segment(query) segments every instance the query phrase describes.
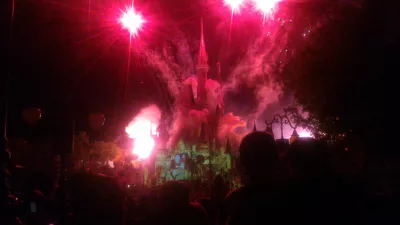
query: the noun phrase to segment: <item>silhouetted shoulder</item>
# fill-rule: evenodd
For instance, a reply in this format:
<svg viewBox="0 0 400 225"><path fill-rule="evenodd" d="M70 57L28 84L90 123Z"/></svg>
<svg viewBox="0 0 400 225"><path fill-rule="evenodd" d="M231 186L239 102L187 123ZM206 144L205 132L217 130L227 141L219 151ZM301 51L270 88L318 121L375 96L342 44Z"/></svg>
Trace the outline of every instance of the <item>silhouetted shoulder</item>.
<svg viewBox="0 0 400 225"><path fill-rule="evenodd" d="M236 188L236 189L231 191L225 198L225 205L229 212L229 208L237 203L241 198L245 197L246 193L246 191L244 187L239 187L241 188Z"/></svg>
<svg viewBox="0 0 400 225"><path fill-rule="evenodd" d="M226 224L244 224L248 225L255 224L271 223L276 224L286 224L285 215L287 212L288 206L284 191L275 188L267 187L241 187L228 194L225 200L226 214Z"/></svg>
<svg viewBox="0 0 400 225"><path fill-rule="evenodd" d="M205 225L209 224L208 217L208 216L205 209L199 203L195 202L190 202L191 211L193 212L193 224L204 225Z"/></svg>
<svg viewBox="0 0 400 225"><path fill-rule="evenodd" d="M202 205L200 203L196 202L190 202L190 205L193 211L200 216L204 216L207 217L207 215L206 211Z"/></svg>

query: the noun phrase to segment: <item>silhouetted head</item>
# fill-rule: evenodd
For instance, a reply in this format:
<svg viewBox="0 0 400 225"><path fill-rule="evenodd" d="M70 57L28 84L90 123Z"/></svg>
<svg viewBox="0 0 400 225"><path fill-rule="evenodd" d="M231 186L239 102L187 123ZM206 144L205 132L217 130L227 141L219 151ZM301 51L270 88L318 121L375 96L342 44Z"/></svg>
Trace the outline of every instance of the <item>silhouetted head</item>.
<svg viewBox="0 0 400 225"><path fill-rule="evenodd" d="M77 225L84 224L120 224L122 215L121 207L123 204L124 198L124 194L113 177L97 174L79 172L75 173L71 173L67 182L70 198L71 208L77 218Z"/></svg>
<svg viewBox="0 0 400 225"><path fill-rule="evenodd" d="M278 162L278 151L277 146L273 137L269 134L262 132L257 131L249 134L245 136L241 142L239 149L240 155L240 163L243 168L246 175L254 175L264 173L272 173L275 167Z"/></svg>
<svg viewBox="0 0 400 225"><path fill-rule="evenodd" d="M295 174L299 174L303 176L312 176L325 174L329 169L329 162L327 152L327 147L325 143L321 141L313 139L299 139L290 145L289 157L292 165L292 170Z"/></svg>
<svg viewBox="0 0 400 225"><path fill-rule="evenodd" d="M221 175L217 175L214 179L214 184L223 184L224 182L224 180L222 176Z"/></svg>
<svg viewBox="0 0 400 225"><path fill-rule="evenodd" d="M176 181L169 181L163 185L162 186L159 193L159 197L161 201L161 202L165 203L178 204L188 204L190 199L190 192L189 188L184 182Z"/></svg>

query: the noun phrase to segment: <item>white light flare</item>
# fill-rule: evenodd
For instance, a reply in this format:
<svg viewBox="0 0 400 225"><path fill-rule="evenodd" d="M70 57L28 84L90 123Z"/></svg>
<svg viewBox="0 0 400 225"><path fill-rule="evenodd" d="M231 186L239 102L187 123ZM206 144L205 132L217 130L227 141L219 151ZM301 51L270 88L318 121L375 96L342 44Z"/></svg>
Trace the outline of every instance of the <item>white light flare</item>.
<svg viewBox="0 0 400 225"><path fill-rule="evenodd" d="M243 4L243 0L224 0L225 5L227 5L231 8L232 12L232 13L237 10L239 10L240 6Z"/></svg>
<svg viewBox="0 0 400 225"><path fill-rule="evenodd" d="M299 137L313 137L313 134L312 136L311 132L304 130L302 131L301 131L297 134L299 134Z"/></svg>
<svg viewBox="0 0 400 225"><path fill-rule="evenodd" d="M152 135L156 135L155 131L157 127L155 123L154 125L151 121L144 118L135 118L135 120L127 127L126 128L126 132L129 136L130 138L134 139L134 145L133 147L132 154L139 156L139 160L148 158L150 155L155 146L155 140L154 140Z"/></svg>
<svg viewBox="0 0 400 225"><path fill-rule="evenodd" d="M133 7L128 7L124 13L123 11L122 17L121 15L120 21L123 27L129 31L131 36L137 36L138 33L142 28L143 23L145 22L142 17L139 13L135 11Z"/></svg>
<svg viewBox="0 0 400 225"><path fill-rule="evenodd" d="M281 0L253 0L255 5L255 9L259 11L263 14L263 22L267 16L272 15L275 10L277 5Z"/></svg>
<svg viewBox="0 0 400 225"><path fill-rule="evenodd" d="M130 138L134 139L133 149L132 150L132 154L137 155L139 160L147 159L151 154L156 144L154 137L158 136L157 129L161 115L161 113L157 106L153 105L142 109L139 114L135 117L125 129L126 132Z"/></svg>

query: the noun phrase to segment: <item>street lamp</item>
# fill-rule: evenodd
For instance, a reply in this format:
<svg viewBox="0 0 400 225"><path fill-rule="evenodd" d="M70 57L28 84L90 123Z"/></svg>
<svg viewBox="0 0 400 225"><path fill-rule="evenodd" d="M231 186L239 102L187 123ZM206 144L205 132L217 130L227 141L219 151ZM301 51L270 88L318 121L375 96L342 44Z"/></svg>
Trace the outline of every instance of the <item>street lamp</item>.
<svg viewBox="0 0 400 225"><path fill-rule="evenodd" d="M292 127L293 127L289 119L285 113L285 115L275 114L271 123L272 126L272 123L276 123L280 125L281 137L280 139L284 140L283 129L284 124L288 124Z"/></svg>
<svg viewBox="0 0 400 225"><path fill-rule="evenodd" d="M271 122L265 121L266 125L267 125L266 132L272 134L273 136L272 125L274 123L276 123L280 125L281 136L280 140L284 140L283 132L283 128L284 124L288 124L293 130L293 132L289 140L290 144L291 143L296 140L299 136L296 130L298 126L299 122L299 117L297 113L295 112L290 112L290 110L289 109L285 109L285 115L275 114ZM294 120L292 123L290 117L294 118Z"/></svg>

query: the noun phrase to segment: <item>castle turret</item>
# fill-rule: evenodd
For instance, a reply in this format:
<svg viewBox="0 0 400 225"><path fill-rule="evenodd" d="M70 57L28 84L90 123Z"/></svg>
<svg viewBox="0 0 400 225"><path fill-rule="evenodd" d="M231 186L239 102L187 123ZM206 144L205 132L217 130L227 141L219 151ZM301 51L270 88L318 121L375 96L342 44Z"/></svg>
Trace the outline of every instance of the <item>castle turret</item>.
<svg viewBox="0 0 400 225"><path fill-rule="evenodd" d="M227 154L231 154L231 145L228 137L227 140L225 150L226 155Z"/></svg>
<svg viewBox="0 0 400 225"><path fill-rule="evenodd" d="M221 109L219 105L220 104L217 104L216 111L216 116L215 114L216 118L216 124L219 125L220 119L221 121L222 113Z"/></svg>
<svg viewBox="0 0 400 225"><path fill-rule="evenodd" d="M269 134L273 137L274 137L273 128L272 130L272 125L267 123L265 124L267 125L265 131L265 132Z"/></svg>
<svg viewBox="0 0 400 225"><path fill-rule="evenodd" d="M229 137L227 137L227 140L225 150L226 167L226 170L227 168L229 175L230 173L230 178L232 175L232 154L231 145L229 139Z"/></svg>
<svg viewBox="0 0 400 225"><path fill-rule="evenodd" d="M205 46L204 36L203 29L203 21L201 18L201 28L199 52L197 64L197 77L198 81L197 92L197 102L204 103L205 103L206 99L206 94L205 85L207 80L207 76L209 68L208 63L208 58Z"/></svg>
<svg viewBox="0 0 400 225"><path fill-rule="evenodd" d="M219 150L221 149L221 145L218 138L218 131L220 122L222 115L222 113L220 109L219 105L217 105L215 115L215 122L213 130L213 138L215 142L215 150Z"/></svg>
<svg viewBox="0 0 400 225"><path fill-rule="evenodd" d="M298 133L297 133L296 129L294 129L292 134L289 140L290 145L291 144L296 141L299 137Z"/></svg>
<svg viewBox="0 0 400 225"><path fill-rule="evenodd" d="M195 104L195 99L192 85L190 84L188 88L188 92L190 100L190 103L191 105Z"/></svg>
<svg viewBox="0 0 400 225"><path fill-rule="evenodd" d="M162 119L161 118L160 123L157 128L158 137L157 139L157 143L158 143L160 147L165 147L166 144L168 140L168 133L167 126L164 120Z"/></svg>
<svg viewBox="0 0 400 225"><path fill-rule="evenodd" d="M217 80L221 85L221 67L220 62L217 62Z"/></svg>
<svg viewBox="0 0 400 225"><path fill-rule="evenodd" d="M203 122L201 126L199 141L201 143L207 143L206 133L205 128L205 123Z"/></svg>

